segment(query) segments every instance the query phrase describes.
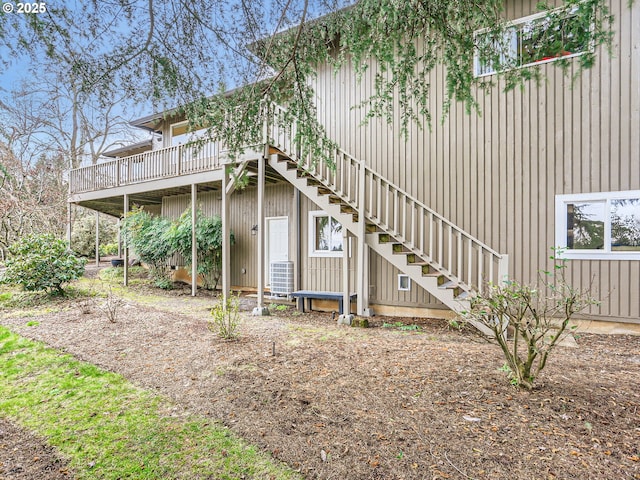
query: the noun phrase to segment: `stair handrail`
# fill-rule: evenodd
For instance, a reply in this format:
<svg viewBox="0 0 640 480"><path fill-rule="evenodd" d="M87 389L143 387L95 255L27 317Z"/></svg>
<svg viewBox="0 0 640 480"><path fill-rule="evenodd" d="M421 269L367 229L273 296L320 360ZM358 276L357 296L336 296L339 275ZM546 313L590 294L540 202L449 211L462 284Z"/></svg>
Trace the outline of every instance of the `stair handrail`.
<svg viewBox="0 0 640 480"><path fill-rule="evenodd" d="M287 108L271 103L269 115L265 115L265 142L271 142L288 156L296 161L311 175L328 188L334 189L337 185L328 176L321 173L327 169L327 159L335 159L335 164L330 167L335 171L355 168L354 188L350 189L341 188L336 193L374 223L381 213L375 216L370 204L366 210L366 191L364 196L359 195L359 189L366 183L356 180L362 175L369 178L368 186L387 184L387 190L397 192L398 197L403 197L405 206L411 205L422 210L424 216L428 216L431 222L439 222L441 230L449 229L451 235L458 235L471 245L468 250L477 249L479 255L486 254L492 257L498 264L498 283L504 281L508 273L508 255L500 253L449 220L368 166L364 161L357 159L338 146L318 158L303 160L293 148L294 147L297 118L290 116L292 124L283 129L278 123L278 116L288 114ZM435 263L440 270L446 273L464 286L472 287L473 280L470 266L466 281L462 280L465 275L455 274L452 270L451 253L449 253L449 265L447 269L441 253L437 260L432 253L416 248L415 253ZM411 246L417 243L415 238L408 238L393 231L395 237ZM484 274L480 265L477 280L478 287L482 287L483 282L480 277ZM489 281L493 281L493 263L489 263L490 276ZM360 198L365 198L365 205L360 205ZM287 136L287 131L294 133Z"/></svg>
<svg viewBox="0 0 640 480"><path fill-rule="evenodd" d="M491 254L499 259L505 254L501 254L487 245L452 222L445 217L423 203L404 190L387 179L369 167L365 165L366 171L370 173L372 177L378 177L392 188L400 193L413 203L419 206L451 228L461 234L466 238L482 247L484 251Z"/></svg>

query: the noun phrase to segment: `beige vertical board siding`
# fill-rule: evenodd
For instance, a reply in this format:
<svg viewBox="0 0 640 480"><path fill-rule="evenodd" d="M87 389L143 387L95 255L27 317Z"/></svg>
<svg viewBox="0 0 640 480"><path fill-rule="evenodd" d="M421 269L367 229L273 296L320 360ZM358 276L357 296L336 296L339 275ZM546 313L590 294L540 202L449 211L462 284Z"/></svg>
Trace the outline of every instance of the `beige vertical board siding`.
<svg viewBox="0 0 640 480"><path fill-rule="evenodd" d="M627 36L620 39L620 79L627 79L620 82L620 96L621 100L620 111L620 119L627 119L620 122L620 158L629 160L621 164L620 175L620 190L631 190L630 159L630 154L631 134L630 130L631 108L631 91L632 79L631 75L632 53L632 48L631 41L634 27L636 29L640 28L640 23L632 27L630 14L622 17L618 15L621 30L628 32ZM638 136L638 131L634 131L634 135Z"/></svg>
<svg viewBox="0 0 640 480"><path fill-rule="evenodd" d="M253 287L257 286L257 236L251 235L251 227L257 223L257 215L255 207L257 203L257 188L248 188L243 191L234 193L231 198L231 228L235 235L236 243L231 250L231 256L232 284L236 285ZM284 216L288 217L289 227L289 259L295 262L295 250L293 246L295 241L295 198L293 188L287 184L278 184L274 185L267 185L265 189L265 217L279 217ZM269 272L265 272L267 285ZM242 268L246 269L246 273L242 274Z"/></svg>
<svg viewBox="0 0 640 480"><path fill-rule="evenodd" d="M630 62L630 90L631 120L629 125L630 137L630 159L629 163L631 186L640 186L640 133L640 89L640 8L636 2L630 18L630 51L631 55ZM631 318L640 318L640 289L635 281L634 284L636 288L630 290L630 299L629 301ZM629 278L634 279L640 279L640 262L632 262L630 265L630 271Z"/></svg>
<svg viewBox="0 0 640 480"><path fill-rule="evenodd" d="M516 245L530 244L532 250L536 248L537 242L535 236L537 221L532 216L533 205L529 181L532 175L532 169L530 151L530 136L531 128L523 128L519 134L520 144L516 152L520 157L521 161L515 160L517 169L519 165L518 182L520 189L519 203L522 217L525 221L521 222L518 229L518 221L515 222L517 230L516 241ZM531 124L531 118L529 105L531 101L531 91L528 89L523 91L519 91L520 95L518 104L519 112L524 124ZM523 276L530 277L532 268L530 255L522 255L522 266Z"/></svg>
<svg viewBox="0 0 640 480"><path fill-rule="evenodd" d="M256 288L257 283L257 236L251 235L251 227L257 223L255 206L257 202L257 191L254 187L234 192L230 204L230 215L231 227L235 240L235 244L231 246L231 283L235 286ZM289 259L295 261L295 251L294 247L295 237L294 201L293 188L287 184L280 184L265 187L265 217L289 216ZM177 219L190 204L190 194L163 198L163 215L173 219ZM216 192L198 193L198 204L204 215L210 216L220 215L221 207L221 192ZM172 264L183 266L184 260L177 255Z"/></svg>
<svg viewBox="0 0 640 480"><path fill-rule="evenodd" d="M502 126L500 120L504 114L501 111L503 96L494 90L491 94L492 101L490 114L491 118L490 129L492 135L489 154L490 161L488 175L486 178L490 188L487 197L486 205L488 216L486 239L481 239L486 243L495 247L499 251L506 251L506 230L502 229L500 225L500 219L505 213L505 211L508 207L501 195L504 191L505 185L501 179L500 145L501 139L500 135ZM502 84L500 81L498 89L502 90Z"/></svg>
<svg viewBox="0 0 640 480"><path fill-rule="evenodd" d="M309 220L309 212L321 210L321 208L316 205L305 196L301 196L301 230L302 234L301 253L301 262L302 266L301 277L301 289L309 290L328 291L342 291L342 256L338 257L310 257ZM350 290L355 291L356 280L355 275L355 271L357 255L357 246L355 240L352 240L352 255L349 263L350 275ZM346 244L343 248L347 248Z"/></svg>
<svg viewBox="0 0 640 480"><path fill-rule="evenodd" d="M345 67L334 76L328 69L320 71L317 79L319 103L336 100L335 112L320 119L335 132L339 144L357 158L493 248L510 256L510 274L520 281L535 282L539 272L552 266L549 257L555 238L555 194L640 189L640 7L637 1L630 10L625 0L612 0L610 6L615 19L613 55L599 50L595 66L572 83L573 64L566 78L554 63L541 65L540 69L546 76L538 86L533 80L520 89L504 93L502 80L491 91L476 93L481 115L465 113L462 105L453 104L448 117L441 123L445 71L440 65L430 74L432 124L421 130L413 124L409 131L409 143L401 136L398 112L393 126L374 119L365 126L358 126L366 111L349 109L373 93L373 82L378 69L373 62L363 76L363 84L356 85L352 68ZM631 288L640 276L640 261L596 261L574 260L569 263L568 276L574 283L585 286L594 278L594 289L606 300L590 311L592 316L615 319L624 318L640 321L640 301L637 289ZM397 293L397 271L383 259L372 254L371 276L375 289L374 301L392 304L421 305L433 301L423 292L416 294ZM507 1L504 16L514 19L537 12L536 1ZM553 5L562 5L562 0L554 0Z"/></svg>

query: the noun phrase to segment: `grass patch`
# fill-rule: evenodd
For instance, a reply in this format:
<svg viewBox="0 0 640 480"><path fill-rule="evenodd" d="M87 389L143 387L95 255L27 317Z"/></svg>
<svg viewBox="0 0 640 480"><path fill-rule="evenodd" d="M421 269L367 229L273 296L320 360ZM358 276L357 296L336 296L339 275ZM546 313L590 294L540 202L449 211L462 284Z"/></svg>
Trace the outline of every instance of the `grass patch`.
<svg viewBox="0 0 640 480"><path fill-rule="evenodd" d="M50 308L49 312L59 310L62 306L66 306L69 299L81 299L97 295L91 289L85 288L76 281L76 284L66 287L63 296L57 292L52 293L43 291L24 291L15 286L5 287L0 296L0 306L9 309L22 309L27 308L35 310L42 308Z"/></svg>
<svg viewBox="0 0 640 480"><path fill-rule="evenodd" d="M64 311L74 307L69 300L76 300L76 306L98 295L92 288L85 288L78 282L74 282L74 286L67 286L64 295L60 295L58 292L50 293L42 291L22 291L19 287L13 286L9 287L5 287L0 296L0 318L22 317L27 318Z"/></svg>
<svg viewBox="0 0 640 480"><path fill-rule="evenodd" d="M100 270L99 277L101 280L113 282L118 281L124 281L124 268L120 267L107 267ZM148 279L148 271L144 267L138 266L130 266L128 269L128 277L130 282L134 279Z"/></svg>
<svg viewBox="0 0 640 480"><path fill-rule="evenodd" d="M418 325L412 324L405 324L401 322L388 323L384 322L382 326L384 328L394 329L402 331L414 331L418 332L423 329Z"/></svg>
<svg viewBox="0 0 640 480"><path fill-rule="evenodd" d="M12 292L4 292L0 293L0 305L6 304L6 303L10 302L13 296Z"/></svg>
<svg viewBox="0 0 640 480"><path fill-rule="evenodd" d="M226 479L249 478L300 478L296 474L231 434L229 430L211 423L208 419L196 416L171 417L162 413L170 411L170 404L161 398L134 386L118 375L105 371L38 343L19 336L0 326L0 363L4 366L0 371L0 414L37 433L68 459L77 479L108 479L207 478Z"/></svg>

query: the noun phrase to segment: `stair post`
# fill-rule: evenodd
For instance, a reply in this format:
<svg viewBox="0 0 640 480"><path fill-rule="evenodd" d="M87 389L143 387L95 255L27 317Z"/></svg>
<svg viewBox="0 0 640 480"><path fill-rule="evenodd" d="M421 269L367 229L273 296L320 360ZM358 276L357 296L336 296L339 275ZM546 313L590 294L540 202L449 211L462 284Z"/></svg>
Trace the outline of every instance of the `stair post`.
<svg viewBox="0 0 640 480"><path fill-rule="evenodd" d="M351 325L354 317L350 312L350 286L349 263L349 233L347 229L343 227L342 231L343 237L343 255L342 266L343 280L342 278L343 286L343 312L338 319L338 324Z"/></svg>
<svg viewBox="0 0 640 480"><path fill-rule="evenodd" d="M509 270L509 254L503 254L500 258L498 262L498 285L501 286L505 284L508 280Z"/></svg>
<svg viewBox="0 0 640 480"><path fill-rule="evenodd" d="M498 286L504 286L508 280L509 264L509 255L503 254L498 261ZM498 320L504 327L502 334L503 339L506 340L508 333L507 326L508 328L508 319L504 318Z"/></svg>
<svg viewBox="0 0 640 480"><path fill-rule="evenodd" d="M369 257L368 246L366 243L366 211L365 207L366 199L366 169L364 161L359 161L358 182L358 233L357 238L358 242L357 277L357 286L356 290L357 296L357 315L370 317L369 302Z"/></svg>

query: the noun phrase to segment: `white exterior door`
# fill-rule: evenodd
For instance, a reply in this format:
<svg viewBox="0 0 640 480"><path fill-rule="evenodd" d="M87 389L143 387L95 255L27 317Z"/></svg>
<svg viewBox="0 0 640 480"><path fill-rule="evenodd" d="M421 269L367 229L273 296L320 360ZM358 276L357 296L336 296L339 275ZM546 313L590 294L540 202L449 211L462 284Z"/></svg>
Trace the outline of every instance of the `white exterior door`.
<svg viewBox="0 0 640 480"><path fill-rule="evenodd" d="M270 285L270 266L272 262L285 261L289 261L289 232L288 217L270 217L265 219L266 231L265 260L266 284Z"/></svg>

